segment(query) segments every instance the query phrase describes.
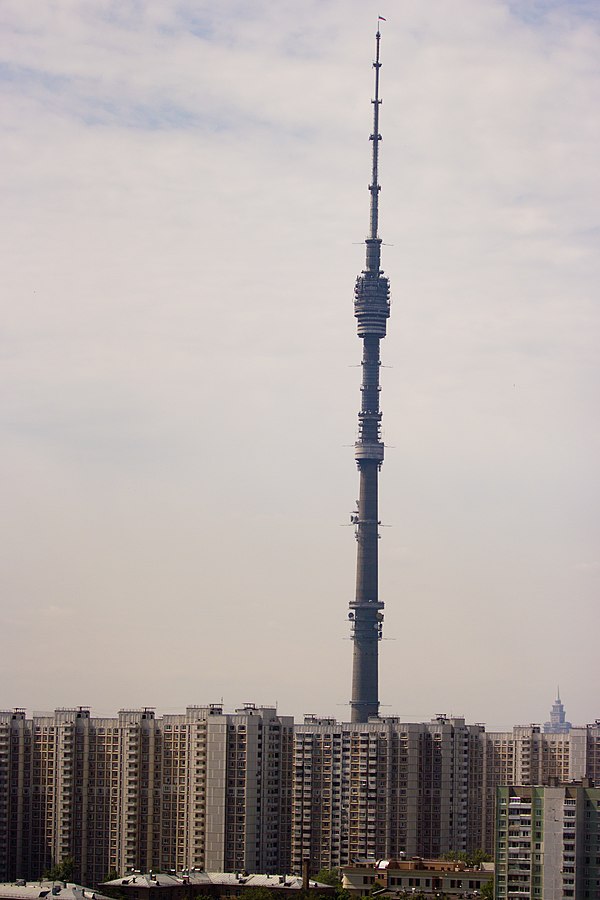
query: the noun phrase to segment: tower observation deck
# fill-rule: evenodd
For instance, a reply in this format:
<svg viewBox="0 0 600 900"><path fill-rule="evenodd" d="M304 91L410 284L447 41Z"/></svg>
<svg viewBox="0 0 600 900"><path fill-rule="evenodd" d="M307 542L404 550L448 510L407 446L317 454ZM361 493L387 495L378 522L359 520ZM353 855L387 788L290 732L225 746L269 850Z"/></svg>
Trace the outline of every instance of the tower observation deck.
<svg viewBox="0 0 600 900"><path fill-rule="evenodd" d="M354 601L350 603L349 618L352 624L353 656L351 722L364 722L379 713L378 678L378 643L382 636L384 604L378 598L378 547L379 533L378 500L378 476L384 459L384 445L381 439L381 413L379 403L380 340L386 335L386 323L390 313L389 282L380 267L382 241L378 235L379 191L378 167L379 159L379 116L381 101L379 97L380 53L380 33L379 28L376 35L375 96L373 100L372 165L370 191L370 225L366 245L366 266L356 280L354 295L354 314L357 320L357 335L363 341L361 399L361 406L358 415L358 436L355 445L355 457L359 472L359 497L356 512L352 514L357 543L356 590Z"/></svg>

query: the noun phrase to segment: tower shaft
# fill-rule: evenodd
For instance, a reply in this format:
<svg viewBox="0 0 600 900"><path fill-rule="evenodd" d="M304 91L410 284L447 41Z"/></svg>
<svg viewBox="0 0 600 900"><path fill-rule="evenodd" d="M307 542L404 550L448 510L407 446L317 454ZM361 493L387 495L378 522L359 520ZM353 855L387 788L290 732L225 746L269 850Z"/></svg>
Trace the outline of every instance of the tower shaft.
<svg viewBox="0 0 600 900"><path fill-rule="evenodd" d="M370 191L370 228L366 242L366 267L356 280L354 306L358 335L363 340L361 406L358 416L358 439L355 444L355 457L359 472L359 497L357 510L352 518L356 528L357 560L355 600L350 603L350 615L353 625L353 662L351 716L352 722L364 722L379 713L378 676L378 643L382 636L383 606L378 591L378 477L384 455L384 446L381 440L381 415L379 403L380 340L386 335L386 322L390 312L389 283L380 267L381 241L378 235L378 206L380 187L378 177L379 147L379 107L380 32L376 33L375 96L373 101L372 172Z"/></svg>

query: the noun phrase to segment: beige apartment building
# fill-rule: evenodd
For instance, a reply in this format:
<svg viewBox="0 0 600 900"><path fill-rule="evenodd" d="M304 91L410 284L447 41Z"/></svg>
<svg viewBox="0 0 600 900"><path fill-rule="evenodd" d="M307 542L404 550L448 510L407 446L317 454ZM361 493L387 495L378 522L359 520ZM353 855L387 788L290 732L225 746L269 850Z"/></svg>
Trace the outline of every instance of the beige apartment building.
<svg viewBox="0 0 600 900"><path fill-rule="evenodd" d="M482 725L468 725L463 718L439 716L426 723L403 723L395 718L376 718L365 724L351 724L310 717L295 727L292 826L292 867L298 872L303 858L309 857L313 871L347 865L354 858L439 857L450 851L494 851L495 804L496 787L508 784L549 784L557 780L564 782L600 777L600 724L572 730L568 733L544 733L539 725L517 726L507 733L485 733Z"/></svg>
<svg viewBox="0 0 600 900"><path fill-rule="evenodd" d="M594 784L600 786L600 719L596 719L594 723L587 726L586 730L587 734L586 753L586 774L588 778Z"/></svg>
<svg viewBox="0 0 600 900"><path fill-rule="evenodd" d="M312 872L349 864L354 858L438 857L449 851L494 850L495 789L500 785L569 782L586 776L600 785L600 722L563 733L544 733L539 725L519 726L507 733L486 733L482 725L468 725L463 718L439 716L426 723L405 723L391 716L353 724L309 716L298 726L273 708L248 705L226 714L220 705L190 706L183 714L156 716L152 709L122 710L111 718L93 718L87 708L63 709L28 719L24 710L0 712L0 880L37 877L66 855L75 857L75 879L93 886L113 871L202 869L214 871L302 872L302 860L309 858Z"/></svg>
<svg viewBox="0 0 600 900"><path fill-rule="evenodd" d="M588 772L589 765L596 756L594 748L599 746L600 729L596 726L573 728L568 733L545 733L539 725L515 726L511 732L487 732L483 739L485 743L484 760L485 808L483 812L484 824L481 847L489 853L493 853L496 791L497 787L511 784L534 785L547 785L553 781L566 782L581 780Z"/></svg>
<svg viewBox="0 0 600 900"><path fill-rule="evenodd" d="M481 811L484 794L482 776L483 726L466 725L464 719L440 716L425 724L401 723L397 718L377 718L365 723L338 723L334 720L309 717L295 729L292 825L292 868L298 872L303 858L309 858L312 870L341 867L355 858L387 858L406 855L438 856L450 850L466 850L481 844Z"/></svg>
<svg viewBox="0 0 600 900"><path fill-rule="evenodd" d="M290 770L293 734L292 718L277 716L276 710L248 705L232 714L224 714L220 706L189 707L184 714L156 718L153 709L123 710L115 718L92 718L86 708L57 710L51 715L27 719L23 710L0 712L0 880L39 877L55 862L72 855L76 863L75 878L82 883L94 885L114 870L208 868L216 872L239 868L273 873L289 867Z"/></svg>

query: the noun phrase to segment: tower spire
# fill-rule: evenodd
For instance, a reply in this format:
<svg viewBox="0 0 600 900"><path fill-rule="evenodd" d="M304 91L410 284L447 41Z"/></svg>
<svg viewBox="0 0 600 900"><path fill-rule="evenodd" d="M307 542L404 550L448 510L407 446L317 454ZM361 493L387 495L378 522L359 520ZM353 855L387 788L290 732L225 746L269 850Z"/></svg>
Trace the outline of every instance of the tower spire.
<svg viewBox="0 0 600 900"><path fill-rule="evenodd" d="M378 476L384 457L384 446L381 440L381 413L379 407L380 340L386 335L386 321L390 314L389 283L380 267L381 240L378 234L379 199L379 114L381 102L379 95L380 63L380 31L376 32L375 95L373 100L372 169L370 192L370 226L366 242L366 266L356 280L354 306L358 336L363 340L361 406L358 416L358 438L355 444L355 457L359 472L359 497L357 511L352 515L357 543L356 594L350 605L349 617L352 623L353 657L351 716L353 722L364 722L379 713L378 678L378 643L382 635L384 605L378 598Z"/></svg>
<svg viewBox="0 0 600 900"><path fill-rule="evenodd" d="M550 714L550 721L544 724L544 733L568 733L572 727L571 723L566 720L566 714L565 709L560 697L560 687L557 685L557 698L552 706Z"/></svg>
<svg viewBox="0 0 600 900"><path fill-rule="evenodd" d="M370 137L372 144L372 177L369 189L371 195L370 214L370 229L367 241L367 251L371 242L375 242L380 247L381 243L378 239L378 201L381 188L378 180L379 142L382 138L379 132L379 108L382 102L379 97L379 77L381 65L380 58L380 30L376 34L376 58L373 64L375 71L375 98L371 101L373 105L373 131ZM367 267L369 268L372 261L367 253Z"/></svg>

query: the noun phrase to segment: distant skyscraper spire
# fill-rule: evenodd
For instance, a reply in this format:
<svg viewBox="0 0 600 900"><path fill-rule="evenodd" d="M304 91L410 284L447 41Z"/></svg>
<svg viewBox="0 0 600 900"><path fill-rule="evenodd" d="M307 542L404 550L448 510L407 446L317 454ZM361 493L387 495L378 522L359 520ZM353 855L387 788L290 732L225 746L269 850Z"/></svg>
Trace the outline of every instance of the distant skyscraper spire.
<svg viewBox="0 0 600 900"><path fill-rule="evenodd" d="M566 715L565 710L560 698L560 689L557 685L557 698L552 707L550 715L550 721L544 724L544 733L568 733L572 726L570 722L566 721Z"/></svg>
<svg viewBox="0 0 600 900"><path fill-rule="evenodd" d="M375 87L373 107L372 160L369 231L366 240L366 266L356 280L354 307L358 336L363 340L361 406L358 416L358 438L355 444L355 457L359 471L359 496L356 512L351 516L356 529L357 549L356 588L355 600L349 604L353 633L353 661L351 715L352 722L364 722L379 713L378 678L378 642L382 637L383 606L378 594L378 474L384 458L384 445L381 439L381 413L379 406L380 339L386 335L386 321L390 314L389 283L380 266L382 240L378 235L379 195L380 189L378 174L380 133L379 120L380 29L376 32Z"/></svg>

